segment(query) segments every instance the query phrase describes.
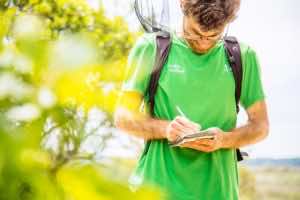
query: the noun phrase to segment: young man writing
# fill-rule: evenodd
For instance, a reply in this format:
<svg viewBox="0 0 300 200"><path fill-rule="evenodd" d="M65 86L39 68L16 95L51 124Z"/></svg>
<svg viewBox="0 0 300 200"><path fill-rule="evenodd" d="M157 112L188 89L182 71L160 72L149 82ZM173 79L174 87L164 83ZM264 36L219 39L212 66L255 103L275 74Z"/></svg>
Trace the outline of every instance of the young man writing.
<svg viewBox="0 0 300 200"><path fill-rule="evenodd" d="M268 120L264 94L260 74L259 64L255 52L248 46L240 43L243 71L241 94L240 102L247 112L249 122L243 126L236 128L235 81L229 66L222 39L224 29L235 17L240 5L240 0L181 0L181 7L184 14L182 35L172 34L172 44L167 61L161 73L155 99L154 113L155 117L139 112L139 107L143 101L147 102L146 92L154 62L156 53L155 34L145 34L136 44L130 54L126 79L115 116L115 123L117 127L148 141L135 172L142 182L154 184L166 191L169 199L184 200L238 200L238 177L237 160L235 149L257 143L266 137L268 133ZM219 127L213 130L214 139L204 139L182 144L180 147L172 147L168 144L187 133L194 132L213 127ZM186 117L180 116L180 111L184 113Z"/></svg>

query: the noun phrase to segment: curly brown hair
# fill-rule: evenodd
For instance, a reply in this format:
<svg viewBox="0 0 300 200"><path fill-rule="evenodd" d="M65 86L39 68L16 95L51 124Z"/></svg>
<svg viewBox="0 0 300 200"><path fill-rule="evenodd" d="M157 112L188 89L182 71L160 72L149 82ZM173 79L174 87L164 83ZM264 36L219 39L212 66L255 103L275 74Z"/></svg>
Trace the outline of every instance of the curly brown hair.
<svg viewBox="0 0 300 200"><path fill-rule="evenodd" d="M182 0L182 9L185 16L193 17L198 23L203 31L217 30L223 27L234 19L238 10L240 6L240 0Z"/></svg>

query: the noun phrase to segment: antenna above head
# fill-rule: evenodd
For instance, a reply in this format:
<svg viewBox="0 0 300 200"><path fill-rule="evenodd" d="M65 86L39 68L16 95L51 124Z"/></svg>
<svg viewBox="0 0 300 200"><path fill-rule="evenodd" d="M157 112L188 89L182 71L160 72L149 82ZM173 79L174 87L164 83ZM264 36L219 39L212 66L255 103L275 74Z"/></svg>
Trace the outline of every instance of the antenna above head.
<svg viewBox="0 0 300 200"><path fill-rule="evenodd" d="M149 33L154 32L169 32L170 28L168 27L170 18L169 0L135 0L134 5L134 7L136 15L144 30Z"/></svg>

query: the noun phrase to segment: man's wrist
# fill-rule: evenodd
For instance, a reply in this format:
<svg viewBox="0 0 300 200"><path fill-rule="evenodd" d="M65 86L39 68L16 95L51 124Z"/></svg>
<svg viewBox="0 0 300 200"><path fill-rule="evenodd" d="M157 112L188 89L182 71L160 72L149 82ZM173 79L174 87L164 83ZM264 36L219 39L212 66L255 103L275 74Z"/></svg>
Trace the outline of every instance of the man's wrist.
<svg viewBox="0 0 300 200"><path fill-rule="evenodd" d="M234 148L233 137L233 132L227 132L223 134L222 141L222 148L226 149L233 148Z"/></svg>
<svg viewBox="0 0 300 200"><path fill-rule="evenodd" d="M158 127L159 127L159 128L155 130L155 127L152 131L153 134L157 136L154 136L154 138L159 139L166 139L167 137L167 128L169 124L169 121L165 120L160 120L155 122L157 124L154 126Z"/></svg>
<svg viewBox="0 0 300 200"><path fill-rule="evenodd" d="M170 123L169 121L165 120L163 121L162 122L162 127L161 136L163 139L167 139L168 138L167 133L167 129Z"/></svg>

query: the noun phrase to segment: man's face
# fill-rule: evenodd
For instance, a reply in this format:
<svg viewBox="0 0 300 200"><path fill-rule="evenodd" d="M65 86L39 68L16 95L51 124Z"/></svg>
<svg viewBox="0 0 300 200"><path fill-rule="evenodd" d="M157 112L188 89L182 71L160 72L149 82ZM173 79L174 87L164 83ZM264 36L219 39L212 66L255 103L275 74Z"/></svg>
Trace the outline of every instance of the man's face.
<svg viewBox="0 0 300 200"><path fill-rule="evenodd" d="M209 51L217 42L222 36L224 29L224 27L218 30L204 31L202 31L198 23L191 17L186 16L184 17L183 32L183 36L189 44L190 46L195 52L200 53L205 53Z"/></svg>

